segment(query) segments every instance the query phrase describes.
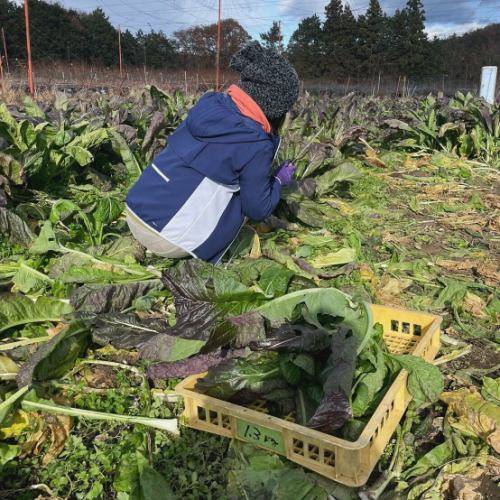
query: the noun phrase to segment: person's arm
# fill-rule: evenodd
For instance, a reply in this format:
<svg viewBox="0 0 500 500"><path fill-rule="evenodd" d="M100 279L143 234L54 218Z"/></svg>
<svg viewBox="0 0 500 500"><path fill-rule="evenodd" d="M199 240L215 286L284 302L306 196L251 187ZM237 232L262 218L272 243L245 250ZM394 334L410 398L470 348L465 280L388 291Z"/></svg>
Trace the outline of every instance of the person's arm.
<svg viewBox="0 0 500 500"><path fill-rule="evenodd" d="M243 214L252 220L257 221L264 220L272 214L279 202L281 191L281 184L271 173L271 166L273 155L272 148L263 148L241 171L239 179L241 203Z"/></svg>

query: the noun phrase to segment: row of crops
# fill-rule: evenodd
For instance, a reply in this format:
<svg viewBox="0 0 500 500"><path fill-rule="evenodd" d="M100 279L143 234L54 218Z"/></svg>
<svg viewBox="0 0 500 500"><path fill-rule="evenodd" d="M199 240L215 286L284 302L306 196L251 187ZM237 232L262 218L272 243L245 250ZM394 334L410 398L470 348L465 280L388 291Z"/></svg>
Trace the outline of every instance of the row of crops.
<svg viewBox="0 0 500 500"><path fill-rule="evenodd" d="M27 99L19 105L0 104L0 490L3 498L102 498L137 499L172 498L427 498L498 498L496 480L500 474L499 282L500 184L500 106L490 106L468 94L447 99L434 98L399 100L348 95L341 99L304 94L285 123L278 163L293 158L298 166L296 180L285 190L276 213L265 222L247 224L218 268L201 262L164 260L146 252L130 235L123 214L126 191L185 116L197 97L164 93L154 86L131 98L55 95L49 103ZM172 391L179 379L209 370L197 390L239 404L264 399L269 413L355 442L400 369L409 370L410 406L365 488L346 487L254 447L176 425L183 404ZM442 315L442 346L434 365L387 350L379 326L369 330L365 301Z"/></svg>

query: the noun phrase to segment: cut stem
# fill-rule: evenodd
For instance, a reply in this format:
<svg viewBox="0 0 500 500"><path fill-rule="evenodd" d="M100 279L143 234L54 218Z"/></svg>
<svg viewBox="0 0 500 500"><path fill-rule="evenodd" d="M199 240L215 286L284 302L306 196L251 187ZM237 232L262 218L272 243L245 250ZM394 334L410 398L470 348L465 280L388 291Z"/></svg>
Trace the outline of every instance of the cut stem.
<svg viewBox="0 0 500 500"><path fill-rule="evenodd" d="M30 401L22 401L22 407L26 410L39 411L77 417L127 424L138 424L166 431L173 434L179 434L177 418L167 419L159 419L155 418L113 414L102 412L80 409L53 404Z"/></svg>

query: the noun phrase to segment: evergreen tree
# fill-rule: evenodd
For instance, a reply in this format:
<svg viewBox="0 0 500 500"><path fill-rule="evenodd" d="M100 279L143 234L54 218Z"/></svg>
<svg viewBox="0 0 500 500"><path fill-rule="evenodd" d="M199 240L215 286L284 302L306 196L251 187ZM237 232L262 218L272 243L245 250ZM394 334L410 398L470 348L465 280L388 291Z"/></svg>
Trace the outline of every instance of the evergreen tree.
<svg viewBox="0 0 500 500"><path fill-rule="evenodd" d="M429 56L429 46L427 36L425 32L425 13L423 5L420 0L408 0L405 8L407 21L407 42L409 50L407 65L407 72L411 75L420 75L428 73L427 63Z"/></svg>
<svg viewBox="0 0 500 500"><path fill-rule="evenodd" d="M277 50L277 51L281 53L284 51L283 42L283 38L281 32L280 24L274 20L271 27L267 32L260 34L260 37L264 44L266 48L273 48Z"/></svg>
<svg viewBox="0 0 500 500"><path fill-rule="evenodd" d="M359 23L359 39L358 46L359 62L362 73L366 75L374 75L383 69L385 61L385 54L387 47L387 20L378 0L370 0L367 11L364 16L360 16Z"/></svg>
<svg viewBox="0 0 500 500"><path fill-rule="evenodd" d="M407 38L407 12L405 9L401 10L398 9L393 16L389 19L388 26L388 45L386 57L386 67L389 74L398 75L406 73L409 59L409 48Z"/></svg>
<svg viewBox="0 0 500 500"><path fill-rule="evenodd" d="M341 19L341 23L339 29L341 40L341 50L342 56L341 65L343 69L343 73L348 76L357 74L359 72L356 69L359 65L357 54L357 50L359 37L359 25L353 14L349 4L345 4Z"/></svg>
<svg viewBox="0 0 500 500"><path fill-rule="evenodd" d="M353 73L354 68L356 61L356 54L357 24L349 5L344 8L340 0L331 0L325 9L325 21L323 27L324 53L323 64L325 73L339 77L344 77Z"/></svg>
<svg viewBox="0 0 500 500"><path fill-rule="evenodd" d="M81 14L81 21L86 31L86 37L85 46L87 50L87 56L90 63L97 64L103 64L107 66L115 66L118 62L118 38L117 31L112 25L102 9L98 8L89 14Z"/></svg>
<svg viewBox="0 0 500 500"><path fill-rule="evenodd" d="M320 59L322 52L322 28L319 16L313 15L302 20L297 28L291 36L287 51L290 60L297 70L300 75L306 78L317 77L321 75L321 68L317 63L319 57Z"/></svg>
<svg viewBox="0 0 500 500"><path fill-rule="evenodd" d="M341 40L339 27L342 21L343 8L341 0L331 0L325 8L325 21L323 25L324 57L322 61L318 61L318 63L322 63L325 73L331 75L339 72L341 65L341 60L342 56L341 52L342 40Z"/></svg>

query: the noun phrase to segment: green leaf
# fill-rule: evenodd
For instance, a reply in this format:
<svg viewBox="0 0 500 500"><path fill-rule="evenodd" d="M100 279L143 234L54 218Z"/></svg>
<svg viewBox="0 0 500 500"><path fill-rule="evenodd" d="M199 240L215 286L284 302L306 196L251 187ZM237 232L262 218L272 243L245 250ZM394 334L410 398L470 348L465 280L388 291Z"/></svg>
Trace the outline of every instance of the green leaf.
<svg viewBox="0 0 500 500"><path fill-rule="evenodd" d="M288 288L289 283L294 275L293 271L286 269L281 266L270 266L261 273L258 283L260 287L266 296L275 297L281 296L285 294Z"/></svg>
<svg viewBox="0 0 500 500"><path fill-rule="evenodd" d="M13 407L16 403L28 390L30 386L25 386L17 390L15 393L14 393L5 398L3 401L0 398L0 426L4 422L9 414L10 414Z"/></svg>
<svg viewBox="0 0 500 500"><path fill-rule="evenodd" d="M79 324L75 323L66 328L55 336L49 341L41 345L37 350L20 368L17 376L18 386L28 385L35 381L43 381L63 376L73 367L78 357L82 355L88 344L90 337L90 333L87 328Z"/></svg>
<svg viewBox="0 0 500 500"><path fill-rule="evenodd" d="M298 387L295 400L296 408L296 417L297 423L301 425L306 426L314 414L318 406L318 402L313 399L308 392L307 388L302 387Z"/></svg>
<svg viewBox="0 0 500 500"><path fill-rule="evenodd" d="M47 288L53 284L53 280L39 271L29 266L25 263L21 261L19 268L12 279L14 286L12 289L13 293L19 291L23 293L38 292Z"/></svg>
<svg viewBox="0 0 500 500"><path fill-rule="evenodd" d="M31 323L53 321L51 322L61 321L65 315L71 313L73 309L68 303L60 300L43 296L34 301L23 295L19 294L4 294L0 303L0 332L7 330L13 327Z"/></svg>
<svg viewBox="0 0 500 500"><path fill-rule="evenodd" d="M86 149L76 145L67 145L63 150L77 162L79 166L85 166L90 164L94 162L94 157L91 152Z"/></svg>
<svg viewBox="0 0 500 500"><path fill-rule="evenodd" d="M301 378L301 371L300 367L293 362L291 354L280 354L280 366L281 374L288 384L292 385L297 385Z"/></svg>
<svg viewBox="0 0 500 500"><path fill-rule="evenodd" d="M318 319L318 315L329 315L333 318L340 318L339 323L352 329L358 341L358 353L362 351L370 337L372 328L372 319L370 311L367 305L354 303L348 295L334 288L316 288L294 292L270 301L260 307L256 310L266 318L270 320L292 321L297 306L304 305L303 315L308 322L319 328L325 328Z"/></svg>
<svg viewBox="0 0 500 500"><path fill-rule="evenodd" d="M0 151L0 173L3 173L9 180L12 184L20 185L24 183L24 173L22 165L11 156Z"/></svg>
<svg viewBox="0 0 500 500"><path fill-rule="evenodd" d="M30 254L43 255L50 251L59 251L61 248L60 244L57 241L52 225L50 221L45 221L40 232L38 237L35 241L31 246L29 250Z"/></svg>
<svg viewBox="0 0 500 500"><path fill-rule="evenodd" d="M294 355L291 359L293 363L309 375L314 377L315 371L315 363L314 358L310 355L302 353Z"/></svg>
<svg viewBox="0 0 500 500"><path fill-rule="evenodd" d="M482 394L484 398L496 404L500 404L500 378L495 379L488 377L483 377L483 383Z"/></svg>
<svg viewBox="0 0 500 500"><path fill-rule="evenodd" d="M0 442L0 472L4 465L8 462L12 460L19 454L21 450L20 446L11 444L4 443Z"/></svg>
<svg viewBox="0 0 500 500"><path fill-rule="evenodd" d="M109 224L117 219L121 214L125 205L118 199L112 196L103 196L98 200L95 208L92 214L96 220L103 225Z"/></svg>
<svg viewBox="0 0 500 500"><path fill-rule="evenodd" d="M259 394L264 394L278 388L283 388L287 384L283 381L280 366L280 356L276 353L265 353L254 353L244 359L239 358L227 360L209 369L206 376L198 380L196 384L196 390L202 393L221 399L228 400L240 390L246 389Z"/></svg>
<svg viewBox="0 0 500 500"><path fill-rule="evenodd" d="M370 356L369 368L362 372L356 381L356 383L352 398L353 417L358 417L362 416L377 403L376 396L383 387L388 371L383 352L377 343L374 342L362 352L358 361L358 366L364 366L364 360Z"/></svg>
<svg viewBox="0 0 500 500"><path fill-rule="evenodd" d="M418 460L416 464L408 469L403 474L403 478L406 480L416 476L421 476L430 470L436 469L453 459L455 455L453 445L448 441L445 442L437 446Z"/></svg>
<svg viewBox="0 0 500 500"><path fill-rule="evenodd" d="M29 96L25 96L23 104L24 104L24 109L26 113L27 114L32 117L40 118L46 120L47 118L45 113L35 101Z"/></svg>
<svg viewBox="0 0 500 500"><path fill-rule="evenodd" d="M343 162L337 167L316 178L317 185L316 190L317 195L321 196L331 191L335 184L340 182L353 181L361 177L362 177L362 172L350 162Z"/></svg>
<svg viewBox="0 0 500 500"><path fill-rule="evenodd" d="M141 494L136 500L174 500L176 497L164 477L145 462L142 466L139 478Z"/></svg>
<svg viewBox="0 0 500 500"><path fill-rule="evenodd" d="M128 493L127 500L174 500L177 498L173 493L169 485L163 476L149 466L148 461L144 454L142 448L134 453L129 453L123 456L117 475L113 483L113 488L119 493Z"/></svg>
<svg viewBox="0 0 500 500"><path fill-rule="evenodd" d="M130 177L131 182L138 177L142 172L138 162L130 148L127 144L125 140L118 132L113 129L108 129L109 138L110 138L113 149L122 159L126 167Z"/></svg>
<svg viewBox="0 0 500 500"><path fill-rule="evenodd" d="M443 375L437 366L432 365L423 359L412 355L398 355L386 354L387 357L394 361L402 368L408 370L408 389L417 407L437 401L444 389L444 379Z"/></svg>

